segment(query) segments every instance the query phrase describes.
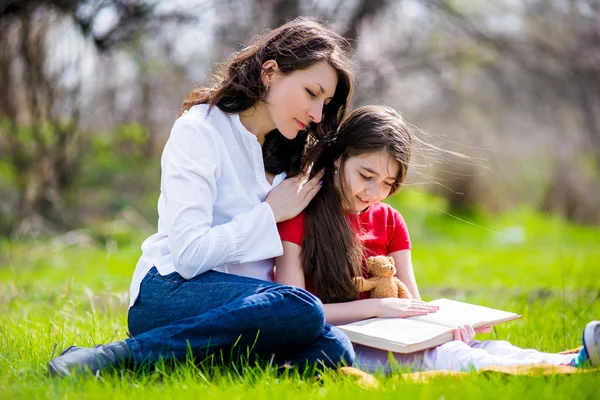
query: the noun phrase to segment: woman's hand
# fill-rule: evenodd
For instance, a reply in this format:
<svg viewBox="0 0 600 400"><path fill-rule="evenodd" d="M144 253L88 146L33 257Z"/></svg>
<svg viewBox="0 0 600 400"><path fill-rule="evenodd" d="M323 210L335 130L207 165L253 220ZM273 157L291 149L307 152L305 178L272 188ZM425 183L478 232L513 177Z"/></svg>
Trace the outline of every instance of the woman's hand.
<svg viewBox="0 0 600 400"><path fill-rule="evenodd" d="M412 299L384 298L378 302L378 309L375 314L376 317L383 318L401 318L427 314L436 312L439 310L439 306L430 305L427 303L420 300Z"/></svg>
<svg viewBox="0 0 600 400"><path fill-rule="evenodd" d="M271 191L265 200L271 208L277 222L285 221L298 215L308 204L318 192L321 187L321 180L323 176L323 171L316 174L313 178L309 180L307 175L286 179Z"/></svg>

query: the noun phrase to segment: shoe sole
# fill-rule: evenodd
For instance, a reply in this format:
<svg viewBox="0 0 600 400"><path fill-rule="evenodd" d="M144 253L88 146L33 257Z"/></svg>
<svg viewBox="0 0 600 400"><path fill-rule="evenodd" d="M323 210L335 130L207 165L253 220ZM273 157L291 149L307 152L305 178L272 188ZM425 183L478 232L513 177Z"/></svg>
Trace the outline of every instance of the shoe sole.
<svg viewBox="0 0 600 400"><path fill-rule="evenodd" d="M585 349L588 355L589 360L593 366L600 366L600 354L599 348L600 344L595 338L597 330L600 331L600 321L590 321L584 330L583 340ZM600 335L600 332L597 333Z"/></svg>

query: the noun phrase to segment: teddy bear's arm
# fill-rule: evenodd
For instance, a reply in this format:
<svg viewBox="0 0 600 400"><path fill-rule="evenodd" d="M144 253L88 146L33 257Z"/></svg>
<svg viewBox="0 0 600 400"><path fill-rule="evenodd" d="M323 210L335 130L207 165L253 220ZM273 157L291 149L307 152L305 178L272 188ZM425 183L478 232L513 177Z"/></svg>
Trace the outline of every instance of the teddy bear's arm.
<svg viewBox="0 0 600 400"><path fill-rule="evenodd" d="M398 290L398 298L405 298L410 299L414 297L412 295L404 283L396 277L394 277L394 280L397 286Z"/></svg>
<svg viewBox="0 0 600 400"><path fill-rule="evenodd" d="M376 286L379 279L376 278L366 279L363 277L356 277L354 278L353 279L354 285L356 289L359 293L371 290Z"/></svg>

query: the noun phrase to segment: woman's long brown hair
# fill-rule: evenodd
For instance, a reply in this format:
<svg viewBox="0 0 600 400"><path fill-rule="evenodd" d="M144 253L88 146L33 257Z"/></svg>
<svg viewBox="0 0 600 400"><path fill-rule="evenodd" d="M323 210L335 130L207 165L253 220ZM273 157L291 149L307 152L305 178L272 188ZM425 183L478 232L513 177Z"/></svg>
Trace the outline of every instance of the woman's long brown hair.
<svg viewBox="0 0 600 400"><path fill-rule="evenodd" d="M400 114L391 108L383 106L365 106L352 111L341 124L337 133L332 139L320 141L308 154L308 161L312 163L312 173L325 169L322 188L306 209L305 231L301 252L301 260L305 274L314 281L317 296L325 303L345 302L356 299L356 294L352 282L352 277L361 275L362 259L362 247L348 220L344 204L350 204L346 197L344 166L348 158L364 154L383 151L387 152L397 160L400 166L398 174L389 194L397 190L405 179L410 161L412 150L412 133ZM336 160L340 160L337 177L335 173L336 168L334 164Z"/></svg>
<svg viewBox="0 0 600 400"><path fill-rule="evenodd" d="M301 131L294 140L288 140L276 129L267 135L262 149L264 162L266 171L275 174L285 171L290 176L296 175L303 170L302 158L308 136L320 139L330 136L346 114L353 88L353 75L350 69L349 55L351 47L347 40L314 20L303 18L298 18L255 39L251 45L234 54L230 60L214 75L215 81L211 87L200 87L191 91L182 105L181 113L198 104L208 104L228 113L239 113L252 107L266 98L266 91L261 79L262 75L271 71L263 69L263 64L269 60L275 60L281 73L285 74L298 70L307 68L320 61L326 61L337 71L338 81L335 93L325 109L320 124L312 124L307 130Z"/></svg>

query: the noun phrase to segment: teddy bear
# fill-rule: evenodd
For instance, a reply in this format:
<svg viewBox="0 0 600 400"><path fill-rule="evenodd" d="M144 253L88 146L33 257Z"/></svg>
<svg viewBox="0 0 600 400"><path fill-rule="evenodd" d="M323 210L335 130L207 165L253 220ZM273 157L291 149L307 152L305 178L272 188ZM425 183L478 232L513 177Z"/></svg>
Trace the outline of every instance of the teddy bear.
<svg viewBox="0 0 600 400"><path fill-rule="evenodd" d="M367 258L366 262L367 272L371 274L372 278L366 279L363 277L357 277L353 278L354 285L358 293L370 291L370 298L377 298L395 297L400 298L413 298L406 285L395 276L396 272L395 263L393 257L383 256L374 256Z"/></svg>

